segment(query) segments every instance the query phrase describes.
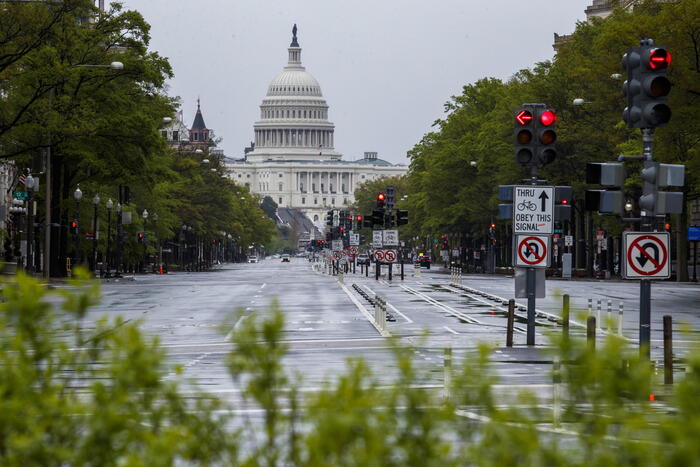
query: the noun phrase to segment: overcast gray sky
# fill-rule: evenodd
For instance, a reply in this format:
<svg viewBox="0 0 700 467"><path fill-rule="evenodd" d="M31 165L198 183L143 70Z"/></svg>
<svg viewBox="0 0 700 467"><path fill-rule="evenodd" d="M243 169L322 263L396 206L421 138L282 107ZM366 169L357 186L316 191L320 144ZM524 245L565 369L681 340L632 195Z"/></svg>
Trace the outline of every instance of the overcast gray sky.
<svg viewBox="0 0 700 467"><path fill-rule="evenodd" d="M253 123L259 116L259 106L269 83L286 64L293 23L297 23L303 65L319 82L329 106L329 119L335 123L335 147L348 160L360 158L364 151L377 151L381 157L395 163L408 163L405 155L443 114L443 104L453 95L460 94L462 86L485 76L507 78L520 69L552 57L553 33L571 33L577 21L585 19L584 10L591 0L242 0L124 0L124 8L139 10L152 27L151 49L170 59L176 77L169 82L169 94L181 97L186 125L191 125L199 95L206 125L222 138L226 155L240 158L253 136Z"/></svg>

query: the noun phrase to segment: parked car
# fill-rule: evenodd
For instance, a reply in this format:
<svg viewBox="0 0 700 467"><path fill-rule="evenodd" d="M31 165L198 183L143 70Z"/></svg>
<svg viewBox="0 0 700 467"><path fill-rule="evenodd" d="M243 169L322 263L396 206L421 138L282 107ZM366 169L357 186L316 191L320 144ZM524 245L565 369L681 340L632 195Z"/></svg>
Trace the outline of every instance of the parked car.
<svg viewBox="0 0 700 467"><path fill-rule="evenodd" d="M370 263L370 259L368 255L363 253L357 255L356 260L356 265L369 265Z"/></svg>
<svg viewBox="0 0 700 467"><path fill-rule="evenodd" d="M254 255L248 257L248 263L258 263L258 257Z"/></svg>
<svg viewBox="0 0 700 467"><path fill-rule="evenodd" d="M290 262L290 255L288 254L283 254L281 257L281 262Z"/></svg>
<svg viewBox="0 0 700 467"><path fill-rule="evenodd" d="M431 263L430 257L422 254L416 258L416 264L420 266L425 268L430 269Z"/></svg>

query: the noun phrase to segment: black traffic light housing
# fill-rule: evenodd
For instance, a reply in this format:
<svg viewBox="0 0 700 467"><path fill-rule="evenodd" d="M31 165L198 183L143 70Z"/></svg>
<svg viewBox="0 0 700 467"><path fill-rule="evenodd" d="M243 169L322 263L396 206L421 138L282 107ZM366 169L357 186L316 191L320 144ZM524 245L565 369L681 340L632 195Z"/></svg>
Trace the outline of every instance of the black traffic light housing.
<svg viewBox="0 0 700 467"><path fill-rule="evenodd" d="M640 42L640 46L629 48L627 52L622 59L622 64L627 74L623 89L624 94L627 99L627 106L623 113L623 118L629 128L654 128L667 125L671 117L671 111L666 102L671 88L671 84L666 75L671 62L671 55L665 46L655 46L652 39L645 39Z"/></svg>
<svg viewBox="0 0 700 467"><path fill-rule="evenodd" d="M329 211L327 211L326 220L326 225L331 226L333 225L333 211L331 210Z"/></svg>
<svg viewBox="0 0 700 467"><path fill-rule="evenodd" d="M386 195L383 193L379 193L377 196L376 200L376 204L377 208L383 209L385 206L386 199Z"/></svg>
<svg viewBox="0 0 700 467"><path fill-rule="evenodd" d="M536 142L537 150L536 152L538 164L542 166L552 163L556 158L557 154L555 144L557 138L556 129L557 114L553 109L545 107L538 109L536 121Z"/></svg>
<svg viewBox="0 0 700 467"><path fill-rule="evenodd" d="M397 226L406 225L408 222L408 211L404 210L397 210L396 213L396 224Z"/></svg>
<svg viewBox="0 0 700 467"><path fill-rule="evenodd" d="M544 104L525 104L516 110L514 118L515 156L517 163L525 167L542 166L549 164L555 160L557 155L555 144L557 138L556 127L557 115L555 111Z"/></svg>
<svg viewBox="0 0 700 467"><path fill-rule="evenodd" d="M529 166L535 161L535 152L536 148L534 138L534 109L528 106L517 109L514 116L515 157L517 162L524 166Z"/></svg>
<svg viewBox="0 0 700 467"><path fill-rule="evenodd" d="M77 220L73 220L70 224L70 230L71 234L76 235L80 234L79 233L79 224Z"/></svg>

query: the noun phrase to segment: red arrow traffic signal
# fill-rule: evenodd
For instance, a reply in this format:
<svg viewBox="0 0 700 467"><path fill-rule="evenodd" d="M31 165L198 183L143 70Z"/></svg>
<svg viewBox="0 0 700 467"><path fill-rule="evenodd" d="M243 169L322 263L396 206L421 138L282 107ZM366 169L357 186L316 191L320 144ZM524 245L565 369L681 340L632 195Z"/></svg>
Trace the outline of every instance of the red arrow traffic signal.
<svg viewBox="0 0 700 467"><path fill-rule="evenodd" d="M533 118L532 112L528 111L529 110L522 109L516 114L515 118L518 124L522 126L528 125Z"/></svg>

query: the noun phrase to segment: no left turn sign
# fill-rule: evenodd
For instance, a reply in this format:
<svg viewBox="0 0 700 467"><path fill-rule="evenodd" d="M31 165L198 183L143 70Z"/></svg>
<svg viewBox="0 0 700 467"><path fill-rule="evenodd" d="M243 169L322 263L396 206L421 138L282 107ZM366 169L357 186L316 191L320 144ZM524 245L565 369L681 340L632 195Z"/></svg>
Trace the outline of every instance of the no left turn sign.
<svg viewBox="0 0 700 467"><path fill-rule="evenodd" d="M395 250L386 250L384 253L384 260L389 263L393 263L396 262L397 258L397 254Z"/></svg>
<svg viewBox="0 0 700 467"><path fill-rule="evenodd" d="M668 232L626 232L623 239L624 247L624 266L623 270L624 278L629 279L666 279L670 277L669 253L670 235Z"/></svg>
<svg viewBox="0 0 700 467"><path fill-rule="evenodd" d="M517 254L515 260L515 266L525 267L546 268L549 263L549 237L540 235L516 235L516 248Z"/></svg>

